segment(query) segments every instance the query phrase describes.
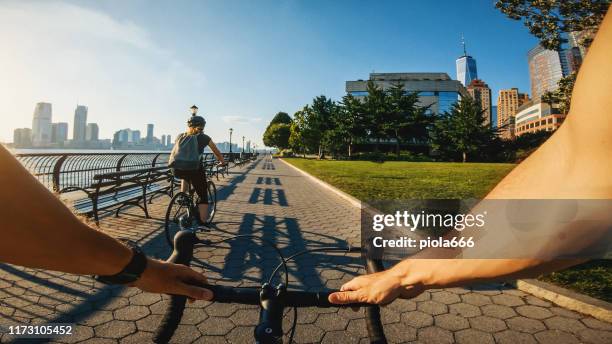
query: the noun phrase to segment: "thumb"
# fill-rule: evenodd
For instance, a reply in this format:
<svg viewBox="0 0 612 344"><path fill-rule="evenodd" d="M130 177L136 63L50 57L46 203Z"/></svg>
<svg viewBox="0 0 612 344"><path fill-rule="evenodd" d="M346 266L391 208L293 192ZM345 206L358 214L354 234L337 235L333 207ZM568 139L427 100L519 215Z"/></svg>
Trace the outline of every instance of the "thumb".
<svg viewBox="0 0 612 344"><path fill-rule="evenodd" d="M177 294L183 295L195 300L204 300L208 301L212 300L214 295L212 291L208 289L184 283L178 283L177 286L178 287L176 293Z"/></svg>
<svg viewBox="0 0 612 344"><path fill-rule="evenodd" d="M330 294L328 298L329 302L333 303L334 304L342 304L355 303L360 302L359 297L359 292L353 291L340 291L342 292L337 292Z"/></svg>

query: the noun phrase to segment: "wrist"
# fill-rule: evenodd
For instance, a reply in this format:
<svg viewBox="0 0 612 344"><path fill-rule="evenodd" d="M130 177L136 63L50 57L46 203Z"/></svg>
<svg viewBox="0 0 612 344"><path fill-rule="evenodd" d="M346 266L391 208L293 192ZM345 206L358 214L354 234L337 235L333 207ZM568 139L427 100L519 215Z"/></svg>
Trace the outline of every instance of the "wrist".
<svg viewBox="0 0 612 344"><path fill-rule="evenodd" d="M130 252L127 263L121 266L119 271L111 274L99 275L95 278L99 281L108 284L129 284L134 282L140 278L146 269L148 264L148 259L142 250L133 242L126 241L126 246L122 245Z"/></svg>
<svg viewBox="0 0 612 344"><path fill-rule="evenodd" d="M390 269L389 272L398 279L401 287L404 288L409 288L418 285L422 286L428 289L435 287L435 284L432 279L431 266L418 267L421 265L421 260L406 259L397 264Z"/></svg>

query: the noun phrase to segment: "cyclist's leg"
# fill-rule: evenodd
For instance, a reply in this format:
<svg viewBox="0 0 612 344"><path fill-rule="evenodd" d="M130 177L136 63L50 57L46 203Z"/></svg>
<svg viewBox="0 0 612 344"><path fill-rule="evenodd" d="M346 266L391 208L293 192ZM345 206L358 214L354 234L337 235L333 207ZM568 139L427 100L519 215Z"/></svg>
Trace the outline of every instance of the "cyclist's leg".
<svg viewBox="0 0 612 344"><path fill-rule="evenodd" d="M207 183L204 171L195 171L190 179L198 197L198 207L200 218L201 223L206 223L208 215L208 192L206 187Z"/></svg>
<svg viewBox="0 0 612 344"><path fill-rule="evenodd" d="M181 180L180 191L186 193L189 191L189 181L184 178L182 179Z"/></svg>

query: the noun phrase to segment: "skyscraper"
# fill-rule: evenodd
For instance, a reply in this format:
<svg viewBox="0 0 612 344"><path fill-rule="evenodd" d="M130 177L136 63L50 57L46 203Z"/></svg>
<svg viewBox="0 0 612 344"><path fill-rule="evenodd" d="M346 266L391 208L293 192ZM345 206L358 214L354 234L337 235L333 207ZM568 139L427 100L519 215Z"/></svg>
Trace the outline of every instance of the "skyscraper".
<svg viewBox="0 0 612 344"><path fill-rule="evenodd" d="M99 128L97 124L95 123L88 123L86 127L86 141L95 141L99 140Z"/></svg>
<svg viewBox="0 0 612 344"><path fill-rule="evenodd" d="M539 44L528 52L528 60L531 85L531 93L533 101L539 101L542 95L549 91L553 91L557 89L559 80L571 72L570 64L568 61L567 51L559 51L547 50Z"/></svg>
<svg viewBox="0 0 612 344"><path fill-rule="evenodd" d="M52 104L50 103L40 102L36 105L33 116L32 129L32 145L36 147L43 147L48 146L51 142L52 116Z"/></svg>
<svg viewBox="0 0 612 344"><path fill-rule="evenodd" d="M169 133L166 138L166 141L168 146L172 145L171 136Z"/></svg>
<svg viewBox="0 0 612 344"><path fill-rule="evenodd" d="M129 140L128 138L128 142L137 143L139 143L141 139L141 134L140 130L132 130L130 134L131 134Z"/></svg>
<svg viewBox="0 0 612 344"><path fill-rule="evenodd" d="M473 79L467 87L467 91L471 96L474 99L480 104L483 111L483 117L485 118L485 122L490 125L492 122L491 99L491 90L487 84L483 81L479 79Z"/></svg>
<svg viewBox="0 0 612 344"><path fill-rule="evenodd" d="M18 128L14 130L13 137L13 144L15 148L27 148L32 146L32 130L29 128Z"/></svg>
<svg viewBox="0 0 612 344"><path fill-rule="evenodd" d="M154 124L147 124L147 132L146 141L147 143L151 143L153 141L154 133Z"/></svg>
<svg viewBox="0 0 612 344"><path fill-rule="evenodd" d="M62 144L67 140L68 136L68 123L62 122L58 122L60 123L52 123L51 139L51 143Z"/></svg>
<svg viewBox="0 0 612 344"><path fill-rule="evenodd" d="M86 128L88 108L82 105L77 105L74 116L73 133L73 141L85 141L86 137Z"/></svg>
<svg viewBox="0 0 612 344"><path fill-rule="evenodd" d="M457 78L463 85L467 87L471 81L478 78L477 73L476 61L472 56L467 55L465 43L464 39L462 34L463 55L459 57L456 61L456 68Z"/></svg>
<svg viewBox="0 0 612 344"><path fill-rule="evenodd" d="M166 142L166 135L162 135L161 138L161 144L162 146L166 146L167 145Z"/></svg>
<svg viewBox="0 0 612 344"><path fill-rule="evenodd" d="M525 94L519 93L517 88L510 88L512 89L500 90L497 102L497 128L503 128L500 133L502 137L509 139L514 137L514 117L516 114L519 107L526 102L529 101L529 97Z"/></svg>
<svg viewBox="0 0 612 344"><path fill-rule="evenodd" d="M576 31L568 33L568 41L570 48L578 48L582 59L585 57L588 49L584 46L585 41L591 41L594 37L596 32L592 30L584 30L582 31Z"/></svg>

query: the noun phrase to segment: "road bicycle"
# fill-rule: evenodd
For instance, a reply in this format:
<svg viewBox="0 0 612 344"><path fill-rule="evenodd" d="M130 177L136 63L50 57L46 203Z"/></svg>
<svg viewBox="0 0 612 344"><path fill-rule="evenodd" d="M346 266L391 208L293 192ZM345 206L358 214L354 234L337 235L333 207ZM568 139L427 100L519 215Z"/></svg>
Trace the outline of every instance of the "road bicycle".
<svg viewBox="0 0 612 344"><path fill-rule="evenodd" d="M171 200L166 211L164 226L165 236L168 244L172 248L175 234L182 230L197 230L200 224L200 219L196 191L190 183L188 192L179 192L174 195ZM213 174L207 178L208 210L207 220L203 225L210 226L215 216L217 203L217 195L216 186L212 180Z"/></svg>
<svg viewBox="0 0 612 344"><path fill-rule="evenodd" d="M328 301L328 297L334 290L314 292L287 290L288 282L288 262L302 255L314 252L361 252L361 248L349 247L329 247L317 248L301 251L285 258L275 244L264 239L253 235L239 235L214 242L207 240L199 240L194 231L179 231L174 238L174 251L166 261L189 266L192 259L195 245L200 244L214 247L224 242L236 239L256 239L269 246L273 247L282 262L273 271L269 279L259 287L232 287L219 285L197 284L203 287L210 289L214 295L213 302L249 305L258 305L260 309L258 325L254 329L254 342L260 344L282 344L285 335L282 327L285 308L293 307L293 324L288 334L288 343L292 343L297 323L297 307L315 307L319 308L340 307L366 307L366 322L370 343L375 344L387 344L383 328L378 305L359 303L340 305L332 304ZM154 336L154 343L167 343L172 337L181 320L187 298L183 296L171 295L171 299L166 311ZM367 273L379 272L384 270L382 261L368 258L365 265ZM284 282L272 287L272 282L277 274L284 271Z"/></svg>

